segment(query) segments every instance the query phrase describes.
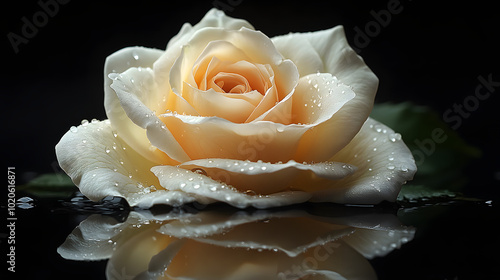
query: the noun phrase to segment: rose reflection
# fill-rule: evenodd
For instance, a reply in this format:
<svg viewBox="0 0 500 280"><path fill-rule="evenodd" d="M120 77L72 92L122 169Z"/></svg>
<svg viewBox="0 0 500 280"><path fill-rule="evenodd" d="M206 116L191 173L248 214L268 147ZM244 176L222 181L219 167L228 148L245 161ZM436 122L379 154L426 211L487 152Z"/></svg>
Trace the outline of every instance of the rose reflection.
<svg viewBox="0 0 500 280"><path fill-rule="evenodd" d="M125 222L119 223L109 216L93 215L81 223L58 249L59 254L66 259L79 260L96 260L109 259L106 271L107 279L239 279L377 279L376 274L367 259L385 255L413 238L414 229L402 226L394 214L380 213L374 209L318 205L299 210L284 210L248 211L213 208L194 213L179 210L155 216L150 212L131 212Z"/></svg>

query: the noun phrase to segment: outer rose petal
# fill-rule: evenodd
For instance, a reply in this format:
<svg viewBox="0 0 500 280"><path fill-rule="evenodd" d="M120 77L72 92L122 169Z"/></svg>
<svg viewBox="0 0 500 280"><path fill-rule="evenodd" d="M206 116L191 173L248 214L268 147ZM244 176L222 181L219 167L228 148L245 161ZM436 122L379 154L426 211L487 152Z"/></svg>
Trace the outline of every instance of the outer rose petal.
<svg viewBox="0 0 500 280"><path fill-rule="evenodd" d="M72 129L65 134L56 146L56 153L60 166L71 178L85 196L92 200L97 201L107 196L115 196L124 197L131 206L150 207L155 204L181 205L195 200L185 193L166 191L162 189L156 177L148 169L156 165L139 154L122 140L112 129L109 121L93 122Z"/></svg>
<svg viewBox="0 0 500 280"><path fill-rule="evenodd" d="M308 75L302 78L294 93L292 110L294 123L306 123L311 127L301 138L294 158L298 161L317 162L329 160L333 155L345 146L352 136L348 133L344 132L344 125L352 121L355 127L356 117L344 120L340 125L337 117L340 111L357 97L350 87L342 83L336 77L326 73Z"/></svg>
<svg viewBox="0 0 500 280"><path fill-rule="evenodd" d="M179 166L187 170L198 169L204 170L209 177L226 183L236 188L241 192L251 192L257 194L271 194L285 191L296 190L307 192L311 192L323 189L328 188L332 180L337 180L345 177L355 172L356 168L347 164L336 162L327 162L312 164L301 164L292 160L286 163L282 163L274 164L270 163L242 161L227 159L204 159L185 162Z"/></svg>
<svg viewBox="0 0 500 280"><path fill-rule="evenodd" d="M166 48L168 48L185 44L192 36L195 32L203 28L211 27L215 27L222 28L230 30L237 30L243 27L250 29L254 29L252 25L245 20L241 19L238 19L226 16L224 12L213 8L205 15L201 21L194 26L186 22L182 27L179 33L170 40Z"/></svg>
<svg viewBox="0 0 500 280"><path fill-rule="evenodd" d="M193 159L218 158L228 158L242 160L250 160L254 161L261 160L270 162L287 161L292 158L301 135L305 132L304 127L296 125L287 126L277 123L265 121L240 124L234 123L224 119L216 117L204 117L186 116L170 113L159 116L192 160Z"/></svg>
<svg viewBox="0 0 500 280"><path fill-rule="evenodd" d="M327 202L358 204L376 204L386 200L391 202L395 201L402 186L405 182L412 179L416 170L416 166L411 152L401 139L401 135L396 133L391 129L384 125L370 118L369 117L360 131L347 146L334 156L330 160L345 162L354 165L359 169L353 175L334 182L330 190L314 193L311 201L320 202Z"/></svg>
<svg viewBox="0 0 500 280"><path fill-rule="evenodd" d="M266 195L249 195L241 193L232 187L203 175L177 167L165 165L166 166L156 166L151 169L158 178L163 188L173 191L181 191L189 194L195 197L198 202L206 204L218 201L224 202L235 207L242 208L250 207L261 208L277 207L299 203L307 201L310 197L308 193L297 191L291 191Z"/></svg>
<svg viewBox="0 0 500 280"><path fill-rule="evenodd" d="M131 119L127 116L120 103L115 91L110 87L113 81L107 76L112 73L121 73L132 67L151 67L155 61L164 53L160 50L137 47L129 47L118 51L107 57L104 69L104 87L105 99L104 106L108 117L111 122L113 127L128 144L145 157L152 161L160 163L168 160L165 154L158 150L152 151L149 149L150 145L146 135L146 131L142 128L133 123ZM141 97L142 101L147 98L150 102L155 97L146 95ZM156 96L157 99L161 100L160 96Z"/></svg>
<svg viewBox="0 0 500 280"><path fill-rule="evenodd" d="M160 110L165 103L165 99L161 98L161 94L158 89L155 82L152 69L148 68L131 68L120 74L111 74L110 77L114 80L111 87L115 92L123 109L129 118L137 125L146 130L148 139L155 147L148 146L154 151L156 147L168 155L163 163L172 163L172 160L167 160L168 158L182 162L190 159L185 152L177 142L169 130L165 128L155 114L155 109Z"/></svg>
<svg viewBox="0 0 500 280"><path fill-rule="evenodd" d="M294 61L302 75L310 74L316 72L327 72L335 76L345 84L350 86L357 96L344 106L333 117L331 122L335 123L336 131L342 131L342 137L336 140L335 148L346 146L357 133L371 112L378 85L378 79L349 45L345 37L342 25L337 27L322 31L306 33L297 33L271 38L278 50L286 57ZM314 146L314 139L325 139L326 135L318 135L310 133L303 137L303 146ZM304 160L308 160L308 152L306 151L299 156ZM319 64L318 55L323 63ZM337 135L329 137L340 137Z"/></svg>

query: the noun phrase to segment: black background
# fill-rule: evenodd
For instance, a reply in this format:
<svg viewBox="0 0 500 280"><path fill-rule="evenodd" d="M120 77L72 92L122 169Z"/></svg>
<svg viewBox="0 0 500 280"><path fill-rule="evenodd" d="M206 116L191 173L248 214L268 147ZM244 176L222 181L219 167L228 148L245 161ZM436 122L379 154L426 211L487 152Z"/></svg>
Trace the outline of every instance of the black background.
<svg viewBox="0 0 500 280"><path fill-rule="evenodd" d="M344 25L347 37L380 80L377 102L398 102L411 101L416 104L430 106L441 115L473 94L480 83L477 78L491 75L493 81L500 81L499 54L500 48L498 10L493 1L439 1L400 0L402 12L392 15L390 22L372 37L367 45L362 47L355 42L356 28L363 30L374 18L371 11L377 12L387 8L388 1L227 1L152 1L144 0L136 2L116 1L97 2L74 0L59 6L59 11L37 30L36 34L15 52L6 35L12 32L21 35L24 16L31 21L34 14L42 10L37 1L23 1L11 2L2 8L1 24L2 48L1 102L4 160L5 166L15 166L21 183L38 174L57 170L54 146L70 126L79 124L82 119L106 119L103 104L103 66L106 56L122 48L134 45L163 49L170 38L176 34L184 22L197 23L215 3L233 17L243 18L270 37L291 32L304 32L326 29L340 24ZM498 111L500 86L463 120L457 131L466 141L482 150L482 157L471 162L465 171L471 180L465 193L487 199L497 197L500 180L499 145L500 135Z"/></svg>

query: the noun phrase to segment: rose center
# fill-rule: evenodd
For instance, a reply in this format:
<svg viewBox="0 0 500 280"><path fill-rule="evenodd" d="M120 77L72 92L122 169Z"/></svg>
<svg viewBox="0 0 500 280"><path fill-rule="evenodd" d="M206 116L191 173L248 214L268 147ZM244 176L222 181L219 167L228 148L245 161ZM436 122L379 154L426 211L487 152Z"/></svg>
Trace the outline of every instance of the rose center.
<svg viewBox="0 0 500 280"><path fill-rule="evenodd" d="M253 91L247 79L241 75L234 73L230 73L220 72L212 78L211 83L211 88L219 92L228 93L234 93L239 94L248 92Z"/></svg>

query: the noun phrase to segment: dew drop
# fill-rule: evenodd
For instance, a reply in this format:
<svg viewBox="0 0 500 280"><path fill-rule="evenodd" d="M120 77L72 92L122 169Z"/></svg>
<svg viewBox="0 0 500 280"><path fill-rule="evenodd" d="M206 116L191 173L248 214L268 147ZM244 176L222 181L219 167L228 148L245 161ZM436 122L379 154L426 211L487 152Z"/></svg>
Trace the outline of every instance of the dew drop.
<svg viewBox="0 0 500 280"><path fill-rule="evenodd" d="M89 121L85 119L84 118L81 122L82 127L83 126L87 126L89 123Z"/></svg>
<svg viewBox="0 0 500 280"><path fill-rule="evenodd" d="M261 169L262 171L263 169L263 171L267 169L267 167L266 166L262 166Z"/></svg>
<svg viewBox="0 0 500 280"><path fill-rule="evenodd" d="M402 137L401 138L401 134L397 133L393 134L392 133L389 137L390 141L393 142L400 141Z"/></svg>
<svg viewBox="0 0 500 280"><path fill-rule="evenodd" d="M136 52L132 52L134 53L132 54L134 59L137 60L139 60L139 56Z"/></svg>
<svg viewBox="0 0 500 280"><path fill-rule="evenodd" d="M110 152L110 148L109 150L106 146L105 151L108 155Z"/></svg>
<svg viewBox="0 0 500 280"><path fill-rule="evenodd" d="M206 177L207 173L204 169L200 168L195 168L191 170L193 172L198 174L205 175Z"/></svg>
<svg viewBox="0 0 500 280"><path fill-rule="evenodd" d="M78 131L78 128L75 126L71 126L70 129L70 131L74 133Z"/></svg>
<svg viewBox="0 0 500 280"><path fill-rule="evenodd" d="M386 167L390 170L394 170L395 168L395 166L393 165L389 165Z"/></svg>

